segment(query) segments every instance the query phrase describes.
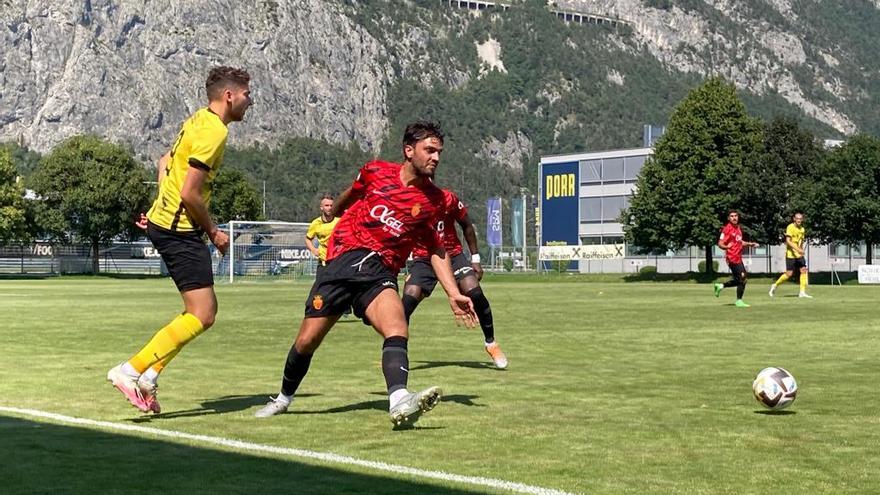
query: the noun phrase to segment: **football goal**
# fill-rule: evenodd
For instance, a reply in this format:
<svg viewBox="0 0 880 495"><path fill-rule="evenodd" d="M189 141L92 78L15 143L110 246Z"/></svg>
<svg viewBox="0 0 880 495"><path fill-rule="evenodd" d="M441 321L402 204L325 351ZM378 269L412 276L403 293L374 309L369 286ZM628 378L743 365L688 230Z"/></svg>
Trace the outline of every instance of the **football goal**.
<svg viewBox="0 0 880 495"><path fill-rule="evenodd" d="M214 273L217 280L227 280L231 283L244 280L273 280L292 279L313 276L318 263L306 246L306 235L309 223L302 223L267 221L232 221L222 227L230 237L230 245L226 257L215 256Z"/></svg>

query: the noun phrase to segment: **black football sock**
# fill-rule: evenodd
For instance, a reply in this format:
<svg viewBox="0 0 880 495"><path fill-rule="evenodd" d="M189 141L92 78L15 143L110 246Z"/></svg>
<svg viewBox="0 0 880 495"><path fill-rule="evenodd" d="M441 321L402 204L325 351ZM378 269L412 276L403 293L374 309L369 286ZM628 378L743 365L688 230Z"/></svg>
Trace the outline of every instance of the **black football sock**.
<svg viewBox="0 0 880 495"><path fill-rule="evenodd" d="M290 396L294 395L300 384L308 371L313 354L300 354L293 345L290 350L286 362L284 370L281 391L283 395Z"/></svg>
<svg viewBox="0 0 880 495"><path fill-rule="evenodd" d="M738 279L732 278L724 283L723 286L724 288L737 287L738 287L740 283Z"/></svg>
<svg viewBox="0 0 880 495"><path fill-rule="evenodd" d="M408 360L407 341L406 337L395 336L386 338L383 344L382 359L382 367L389 395L397 390L406 389L408 379L409 365Z"/></svg>
<svg viewBox="0 0 880 495"><path fill-rule="evenodd" d="M467 296L471 298L475 311L479 319L479 322L485 338L485 343L490 343L494 342L494 330L492 313L489 302L482 291L481 287L477 286L468 292Z"/></svg>
<svg viewBox="0 0 880 495"><path fill-rule="evenodd" d="M743 282L737 286L737 299L742 299L744 294L746 284L747 283Z"/></svg>

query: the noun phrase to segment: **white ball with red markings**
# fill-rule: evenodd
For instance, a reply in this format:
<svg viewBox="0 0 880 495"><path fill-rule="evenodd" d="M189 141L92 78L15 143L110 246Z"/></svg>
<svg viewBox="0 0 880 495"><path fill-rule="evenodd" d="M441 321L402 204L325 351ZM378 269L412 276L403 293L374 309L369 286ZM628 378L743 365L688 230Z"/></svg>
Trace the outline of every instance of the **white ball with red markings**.
<svg viewBox="0 0 880 495"><path fill-rule="evenodd" d="M752 387L755 398L763 405L772 410L780 410L785 408L793 403L797 395L798 387L795 379L791 373L784 369L777 367L769 367L760 371L754 381Z"/></svg>

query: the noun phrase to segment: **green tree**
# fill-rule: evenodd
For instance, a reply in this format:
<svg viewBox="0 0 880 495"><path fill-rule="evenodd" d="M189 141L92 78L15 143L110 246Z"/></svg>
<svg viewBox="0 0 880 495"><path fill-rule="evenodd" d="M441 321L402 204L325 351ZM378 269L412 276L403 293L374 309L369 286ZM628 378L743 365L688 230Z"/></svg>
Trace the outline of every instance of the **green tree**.
<svg viewBox="0 0 880 495"><path fill-rule="evenodd" d="M807 212L810 225L810 236L825 242L844 242L854 246L864 241L867 247L866 262L871 265L873 248L880 240L880 139L862 134L851 138L843 145L829 153L827 159L816 171L813 182L806 187L809 204Z"/></svg>
<svg viewBox="0 0 880 495"><path fill-rule="evenodd" d="M42 158L40 154L12 142L0 144L0 148L9 152L11 159L17 170L19 175L25 177L29 176L35 169Z"/></svg>
<svg viewBox="0 0 880 495"><path fill-rule="evenodd" d="M712 249L717 239L721 219L728 208L738 207L742 200L736 186L746 162L761 149L761 136L758 121L748 116L733 86L720 78L711 78L690 93L674 110L666 132L656 144L654 154L646 163L637 180L637 188L628 207L621 216L627 241L644 251L678 249L688 246L701 246L705 248L707 270L712 268Z"/></svg>
<svg viewBox="0 0 880 495"><path fill-rule="evenodd" d="M139 212L145 211L148 204L149 189L144 183L152 179L143 165L137 162L129 152L119 146L106 142L94 135L72 137L61 143L41 161L31 180L31 185L41 199L37 204L37 220L41 229L49 238L65 242L81 242L90 244L94 273L99 272L99 247L121 235L132 234L135 228L133 222Z"/></svg>
<svg viewBox="0 0 880 495"><path fill-rule="evenodd" d="M0 242L7 242L21 239L26 230L25 202L23 198L24 187L13 163L10 152L6 149L0 147Z"/></svg>
<svg viewBox="0 0 880 495"><path fill-rule="evenodd" d="M210 208L212 216L217 223L225 223L231 220L263 220L262 209L262 199L254 187L242 171L232 168L221 169L214 182Z"/></svg>
<svg viewBox="0 0 880 495"><path fill-rule="evenodd" d="M266 197L267 217L275 220L308 222L317 215L317 203L322 193L337 194L349 186L357 175L358 170L370 157L353 144L346 148L307 138L294 138L273 149L258 146L240 149L227 149L220 176L234 169L244 171L247 176L267 180Z"/></svg>
<svg viewBox="0 0 880 495"><path fill-rule="evenodd" d="M825 157L822 144L812 133L801 126L798 120L790 117L777 117L763 127L763 150L753 160L749 160L738 183L742 199L741 213L755 240L762 243L780 243L783 238L783 231L795 210L803 210L806 206L803 195L799 193Z"/></svg>

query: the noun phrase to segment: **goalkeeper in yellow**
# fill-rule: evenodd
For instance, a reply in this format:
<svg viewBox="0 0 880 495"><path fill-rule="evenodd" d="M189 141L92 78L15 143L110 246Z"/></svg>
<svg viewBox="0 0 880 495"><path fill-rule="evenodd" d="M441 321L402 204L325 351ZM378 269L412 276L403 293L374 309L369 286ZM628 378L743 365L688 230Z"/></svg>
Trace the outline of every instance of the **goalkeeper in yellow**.
<svg viewBox="0 0 880 495"><path fill-rule="evenodd" d="M808 273L807 264L804 256L805 234L805 229L803 226L803 214L797 211L792 218L793 222L788 225L785 232L786 258L786 270L769 289L769 296L774 297L776 288L790 278L794 276L795 271L799 270L799 279L800 289L798 298L813 298L805 292L808 284Z"/></svg>
<svg viewBox="0 0 880 495"><path fill-rule="evenodd" d="M207 236L221 254L225 254L229 244L229 237L215 225L209 214L212 185L223 159L229 123L241 121L252 103L249 87L250 76L246 71L228 67L214 67L208 74L205 85L209 105L197 111L185 121L171 150L160 159L158 172L159 188L158 196L146 216L146 230L151 241L161 256L183 300L184 311L158 331L146 345L130 358L109 370L107 378L134 406L144 412L161 412L157 397L157 379L159 374L187 343L213 325L217 311L217 300L214 292L211 254L202 236Z"/></svg>

